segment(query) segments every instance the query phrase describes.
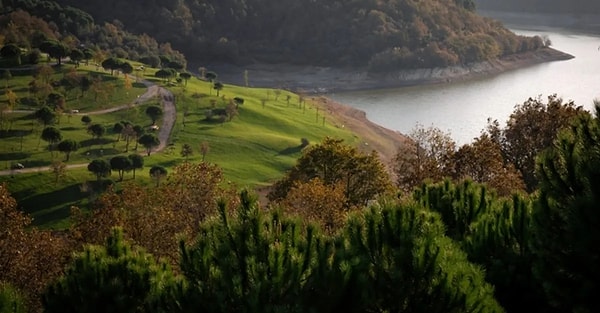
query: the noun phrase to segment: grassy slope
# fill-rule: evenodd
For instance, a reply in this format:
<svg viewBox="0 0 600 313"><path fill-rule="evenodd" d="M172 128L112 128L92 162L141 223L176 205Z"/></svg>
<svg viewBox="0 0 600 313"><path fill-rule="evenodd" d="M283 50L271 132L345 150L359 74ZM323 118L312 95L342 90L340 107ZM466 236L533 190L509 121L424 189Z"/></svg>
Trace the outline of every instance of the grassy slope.
<svg viewBox="0 0 600 313"><path fill-rule="evenodd" d="M300 139L305 138L312 143L319 142L326 136L344 139L348 144L356 144L359 139L347 130L337 127L331 117L323 117L323 112L318 112L309 98L304 105L299 105L299 97L283 90L276 101L273 90L246 88L226 84L217 98L209 83L193 78L186 87L176 86L167 87L176 95L177 120L173 129L169 146L163 151L145 158L145 168L137 171L136 183L149 184L148 169L154 165L165 166L169 170L185 159L179 155L183 144L190 144L194 151L189 161L201 162L200 144L205 141L209 144L210 150L206 156L206 161L217 164L223 169L226 179L240 186L253 188L268 185L283 176L301 154ZM86 207L94 195L85 191L85 182L94 179L84 167L67 171L67 176L55 182L54 176L48 171L10 176L0 176L0 182L7 181L9 188L18 201L22 209L33 216L35 224L45 227L60 228L68 226L69 207L74 206ZM0 138L3 146L8 147L10 151L26 151L26 158L17 160L26 163L28 167L49 164L53 156L46 150L47 144L42 141L38 146L39 131L24 136L24 150L16 146L15 138ZM124 141L116 142L116 135L108 133L103 144L84 147L72 155L68 164L87 163L94 157L100 157L100 148L105 159L124 152ZM109 127L116 122L125 119L145 125L150 123L141 107L108 114L92 116L93 121L102 123ZM216 108L224 108L234 96L245 100L239 109L239 115L229 122L206 121L205 111L212 107L211 99ZM71 138L85 142L90 139L78 117L74 116L67 120L63 117L58 127L62 129L64 138ZM134 88L136 92L131 92L128 97L121 98L121 102L130 103L141 91ZM2 148L4 167L15 161ZM90 111L99 107L85 100L80 106ZM22 125L16 122L13 127L32 128L31 120L25 120ZM130 173L125 175L125 181L133 181ZM64 160L62 155L55 154L54 159ZM184 111L188 112L183 126ZM117 174L113 172L112 179L117 180Z"/></svg>

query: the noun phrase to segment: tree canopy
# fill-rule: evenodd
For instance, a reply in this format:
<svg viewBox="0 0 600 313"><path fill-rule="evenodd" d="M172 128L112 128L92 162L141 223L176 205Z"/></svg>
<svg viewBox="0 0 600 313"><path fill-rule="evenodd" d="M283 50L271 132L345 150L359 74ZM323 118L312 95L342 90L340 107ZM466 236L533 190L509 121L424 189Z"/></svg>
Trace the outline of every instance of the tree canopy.
<svg viewBox="0 0 600 313"><path fill-rule="evenodd" d="M387 70L391 68L407 68L445 66L486 60L528 49L540 48L533 39L517 36L498 23L475 15L473 0L451 0L343 1L239 0L221 1L213 0L191 1L178 1L168 5L161 2L127 2L108 0L104 2L60 0L59 3L76 7L90 13L97 21L104 22L121 21L124 27L134 33L149 34L161 42L169 42L176 48L196 61L246 63L256 61L268 63L292 62L297 64L370 66L374 70ZM162 66L169 67L171 60Z"/></svg>

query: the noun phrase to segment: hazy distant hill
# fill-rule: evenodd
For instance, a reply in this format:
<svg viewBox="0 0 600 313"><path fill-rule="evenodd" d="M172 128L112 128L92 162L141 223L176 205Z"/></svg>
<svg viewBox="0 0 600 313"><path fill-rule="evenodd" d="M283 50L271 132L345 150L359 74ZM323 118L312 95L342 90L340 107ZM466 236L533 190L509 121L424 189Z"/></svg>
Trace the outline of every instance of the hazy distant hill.
<svg viewBox="0 0 600 313"><path fill-rule="evenodd" d="M146 33L163 42L168 42L185 54L188 60L207 64L213 62L249 63L253 62L345 66L369 66L373 70L444 66L480 61L518 52L540 48L543 44L540 39L517 37L497 22L475 15L473 0L392 0L388 1L366 0L134 0L127 1L117 0L88 1L74 0L58 0L59 3L71 5L90 13L97 22L108 21L123 25L129 31L139 34Z"/></svg>
<svg viewBox="0 0 600 313"><path fill-rule="evenodd" d="M539 13L569 13L592 14L600 14L600 1L596 0L474 0L479 9L490 10L515 11L521 12L523 11Z"/></svg>

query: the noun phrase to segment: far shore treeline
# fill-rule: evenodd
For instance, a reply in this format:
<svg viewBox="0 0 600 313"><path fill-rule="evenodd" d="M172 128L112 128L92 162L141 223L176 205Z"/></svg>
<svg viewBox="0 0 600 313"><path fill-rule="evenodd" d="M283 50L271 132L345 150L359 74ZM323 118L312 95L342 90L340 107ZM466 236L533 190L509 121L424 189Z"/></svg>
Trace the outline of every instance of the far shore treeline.
<svg viewBox="0 0 600 313"><path fill-rule="evenodd" d="M545 46L546 42L541 38L516 36L497 21L477 16L473 0L407 0L385 1L355 0L332 1L294 0L264 0L138 1L75 1L67 0L51 1L14 0L5 2L4 9L18 15L20 8L39 18L48 18L84 46L106 49L116 56L136 60L143 58L156 58L158 49L160 54L173 55L172 49L180 51L193 63L207 65L221 62L238 64L259 63L287 63L305 65L357 67L367 68L373 71L384 71L404 69L441 67L488 60L516 53L535 50ZM52 36L53 26L30 28L37 36ZM177 55L174 59L181 63L181 56Z"/></svg>

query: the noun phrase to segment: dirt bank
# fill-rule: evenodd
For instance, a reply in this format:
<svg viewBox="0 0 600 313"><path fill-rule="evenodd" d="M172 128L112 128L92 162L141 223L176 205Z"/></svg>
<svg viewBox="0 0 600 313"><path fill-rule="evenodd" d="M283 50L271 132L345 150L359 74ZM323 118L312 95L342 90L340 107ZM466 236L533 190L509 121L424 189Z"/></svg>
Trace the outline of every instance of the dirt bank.
<svg viewBox="0 0 600 313"><path fill-rule="evenodd" d="M241 85L245 84L244 77L244 71L248 70L248 85L255 87L263 87L282 88L299 92L318 94L325 94L331 92L399 87L426 84L444 83L483 77L500 73L541 63L571 59L573 56L551 48L546 48L536 51L513 55L496 60L443 68L403 70L381 74L368 72L364 69L357 69L305 66L282 64L256 64L242 67L227 65L214 65L208 68L217 72L222 82Z"/></svg>
<svg viewBox="0 0 600 313"><path fill-rule="evenodd" d="M321 107L321 109L327 111L334 120L333 122L339 127L343 127L352 131L361 141L358 146L359 150L369 154L373 150L377 151L386 166L390 165L399 148L408 143L408 138L404 135L396 131L391 130L374 123L367 119L365 112L343 104L335 102L328 98L320 96L314 98L315 103Z"/></svg>

